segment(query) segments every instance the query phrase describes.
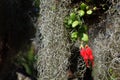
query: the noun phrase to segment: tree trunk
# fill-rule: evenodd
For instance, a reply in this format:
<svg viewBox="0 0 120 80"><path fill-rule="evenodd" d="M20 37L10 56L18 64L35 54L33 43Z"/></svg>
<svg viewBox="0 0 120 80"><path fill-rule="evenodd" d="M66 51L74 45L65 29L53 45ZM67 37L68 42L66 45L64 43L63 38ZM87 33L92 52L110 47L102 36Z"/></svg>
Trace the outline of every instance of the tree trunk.
<svg viewBox="0 0 120 80"><path fill-rule="evenodd" d="M70 48L65 29L63 25L64 18L68 13L69 9L67 9L65 5L67 5L69 0L41 0L40 7L40 17L38 21L38 28L39 28L36 34L36 40L38 44L37 45L39 46L39 50L37 54L37 62L38 76L38 80L67 80L66 71L68 59L70 54L69 49ZM120 74L118 74L120 70L119 66L120 66L120 22L119 18L120 14L119 11L120 2L117 0L116 1L118 2L114 3L111 3L114 5L107 11L107 15L106 18L98 23L93 24L91 29L89 30L90 32L90 38L91 38L90 42L90 46L92 47L95 58L95 65L93 71L94 80L110 80L114 79L119 80L120 76Z"/></svg>
<svg viewBox="0 0 120 80"><path fill-rule="evenodd" d="M95 66L93 70L93 72L94 80L120 80L120 73L119 75L120 69L120 1L117 1L117 3L114 3L112 6L107 12L106 18L102 21L100 21L100 22L93 25L94 29L92 30L91 28L90 32L92 33L90 33L91 37L91 41L90 43L93 49L93 51L95 58Z"/></svg>
<svg viewBox="0 0 120 80"><path fill-rule="evenodd" d="M65 29L63 25L64 18L67 14L68 13L68 9L65 7L67 6L69 2L68 1L70 0L41 0L40 3L40 19L38 20L39 24L38 25L39 31L37 33L38 37L41 33L41 44L37 55L38 55L37 65L38 65L37 69L38 69L39 76L38 80L66 80L66 68L69 54L68 47L69 49L69 45L68 43ZM38 41L40 41L39 39Z"/></svg>

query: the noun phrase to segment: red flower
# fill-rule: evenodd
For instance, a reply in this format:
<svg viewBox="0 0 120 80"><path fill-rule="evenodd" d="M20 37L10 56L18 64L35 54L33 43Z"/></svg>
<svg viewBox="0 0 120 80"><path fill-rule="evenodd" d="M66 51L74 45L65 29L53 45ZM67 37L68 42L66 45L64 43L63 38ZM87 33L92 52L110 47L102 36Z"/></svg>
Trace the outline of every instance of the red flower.
<svg viewBox="0 0 120 80"><path fill-rule="evenodd" d="M81 47L80 52L80 54L83 58L87 67L89 67L89 66L88 62L89 60L92 65L93 68L94 64L94 57L92 53L92 50L87 44L84 49L84 47Z"/></svg>
<svg viewBox="0 0 120 80"><path fill-rule="evenodd" d="M86 52L88 56L88 58L92 64L93 67L94 65L94 57L92 53L92 49L87 45L84 47L86 48Z"/></svg>
<svg viewBox="0 0 120 80"><path fill-rule="evenodd" d="M81 47L80 54L83 58L87 67L89 67L88 62L88 56L84 47Z"/></svg>

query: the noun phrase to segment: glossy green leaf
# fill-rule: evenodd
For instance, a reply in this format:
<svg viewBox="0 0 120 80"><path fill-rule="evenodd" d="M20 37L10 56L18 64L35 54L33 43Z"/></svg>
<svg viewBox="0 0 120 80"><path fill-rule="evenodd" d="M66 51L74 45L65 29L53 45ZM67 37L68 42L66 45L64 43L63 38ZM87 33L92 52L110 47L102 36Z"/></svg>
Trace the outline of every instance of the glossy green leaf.
<svg viewBox="0 0 120 80"><path fill-rule="evenodd" d="M70 19L73 20L75 20L76 16L76 14L75 13L71 13L70 15Z"/></svg>
<svg viewBox="0 0 120 80"><path fill-rule="evenodd" d="M68 21L68 25L72 25L72 21L73 22L70 18Z"/></svg>
<svg viewBox="0 0 120 80"><path fill-rule="evenodd" d="M74 41L75 40L78 38L78 32L74 32L72 34L71 32L71 37Z"/></svg>
<svg viewBox="0 0 120 80"><path fill-rule="evenodd" d="M84 10L79 10L78 13L80 17L84 16L85 14Z"/></svg>
<svg viewBox="0 0 120 80"><path fill-rule="evenodd" d="M74 28L79 25L79 22L78 21L74 21L72 24L73 29Z"/></svg>
<svg viewBox="0 0 120 80"><path fill-rule="evenodd" d="M88 10L87 13L89 15L90 15L94 12L92 10Z"/></svg>
<svg viewBox="0 0 120 80"><path fill-rule="evenodd" d="M87 43L88 39L88 35L84 33L83 34L83 35L81 39L82 41L86 41Z"/></svg>
<svg viewBox="0 0 120 80"><path fill-rule="evenodd" d="M80 6L81 9L84 10L85 10L87 5L84 3L83 2Z"/></svg>

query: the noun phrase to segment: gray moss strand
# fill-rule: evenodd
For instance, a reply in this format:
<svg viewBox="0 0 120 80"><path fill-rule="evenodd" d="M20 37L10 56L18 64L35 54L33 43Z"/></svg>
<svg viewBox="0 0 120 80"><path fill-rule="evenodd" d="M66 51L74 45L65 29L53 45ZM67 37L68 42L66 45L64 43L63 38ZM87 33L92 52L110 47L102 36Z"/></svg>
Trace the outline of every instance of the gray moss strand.
<svg viewBox="0 0 120 80"><path fill-rule="evenodd" d="M38 59L37 62L38 76L38 80L66 80L66 69L68 61L68 55L70 54L67 48L69 48L69 43L68 43L65 29L63 25L64 17L67 15L68 11L68 10L65 5L67 5L69 0L40 0L40 17L38 21L38 27L39 29L37 33L41 33L41 34L43 38L42 38L39 50L37 54Z"/></svg>
<svg viewBox="0 0 120 80"><path fill-rule="evenodd" d="M106 19L95 25L95 24L92 26L100 27L104 29L104 31L98 31L95 35L94 31L97 29L93 29L95 30L90 34L93 34L94 32L94 36L91 37L91 39L92 41L90 43L92 47L95 58L95 66L93 70L93 72L94 80L120 80L120 73L119 75L120 71L120 11L119 13L120 9L119 7L120 5L120 1L117 1L117 3L113 3L115 4L107 11L107 14ZM95 38L93 37L96 36Z"/></svg>

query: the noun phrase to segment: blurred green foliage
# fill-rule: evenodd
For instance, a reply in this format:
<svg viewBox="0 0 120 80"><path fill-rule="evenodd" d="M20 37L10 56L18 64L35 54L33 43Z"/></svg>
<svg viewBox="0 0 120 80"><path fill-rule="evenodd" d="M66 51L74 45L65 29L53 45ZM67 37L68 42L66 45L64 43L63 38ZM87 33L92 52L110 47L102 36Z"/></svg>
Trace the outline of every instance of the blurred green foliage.
<svg viewBox="0 0 120 80"><path fill-rule="evenodd" d="M18 56L17 54L17 59L15 63L20 67L22 66L25 70L25 72L29 75L31 75L35 77L37 72L35 67L34 66L36 61L35 57L34 46L31 46L28 50L28 51L23 52L19 52Z"/></svg>
<svg viewBox="0 0 120 80"><path fill-rule="evenodd" d="M39 8L40 2L40 0L34 0L34 6L38 8Z"/></svg>

